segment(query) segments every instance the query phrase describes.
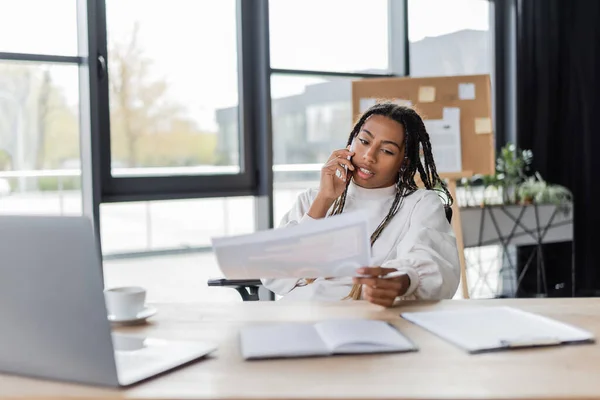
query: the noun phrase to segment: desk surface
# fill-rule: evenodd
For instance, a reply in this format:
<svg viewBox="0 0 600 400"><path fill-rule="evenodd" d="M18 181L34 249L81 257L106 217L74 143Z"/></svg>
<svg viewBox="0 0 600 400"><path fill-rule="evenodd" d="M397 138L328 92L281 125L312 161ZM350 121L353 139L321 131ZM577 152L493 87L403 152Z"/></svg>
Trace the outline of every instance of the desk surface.
<svg viewBox="0 0 600 400"><path fill-rule="evenodd" d="M91 397L96 398L150 398L273 399L296 398L326 399L339 398L365 399L476 398L531 399L600 398L600 344L519 350L475 355L470 355L397 316L402 311L453 309L476 305L485 306L508 305L545 315L592 331L600 339L600 298L580 299L456 300L429 303L412 303L389 310L361 302L314 303L262 302L215 304L187 304L157 305L159 311L150 324L140 327L120 328L122 332L141 333L163 338L204 340L219 343L219 350L211 357L125 390L104 389L0 375L0 397L39 398ZM390 321L419 346L420 351L416 353L328 357L324 358L276 360L246 362L242 360L239 348L239 328L248 324L278 321L315 321L335 317L380 319Z"/></svg>

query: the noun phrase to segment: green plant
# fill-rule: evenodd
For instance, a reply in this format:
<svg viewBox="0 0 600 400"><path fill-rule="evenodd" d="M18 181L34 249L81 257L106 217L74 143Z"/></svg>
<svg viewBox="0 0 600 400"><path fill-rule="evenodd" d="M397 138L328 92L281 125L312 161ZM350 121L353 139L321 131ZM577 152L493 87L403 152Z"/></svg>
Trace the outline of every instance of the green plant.
<svg viewBox="0 0 600 400"><path fill-rule="evenodd" d="M527 204L533 203L540 204L553 204L563 206L572 202L572 194L570 190L563 186L559 185L549 184L544 180L542 178L540 174L536 172L535 176L529 178L518 187L518 195L522 203Z"/></svg>
<svg viewBox="0 0 600 400"><path fill-rule="evenodd" d="M509 143L501 149L501 151L496 163L496 174L497 178L511 183L519 183L524 181L527 177L527 175L530 170L533 159L533 154L531 150L520 150L513 144Z"/></svg>
<svg viewBox="0 0 600 400"><path fill-rule="evenodd" d="M531 169L533 158L532 150L520 150L513 144L509 143L502 148L496 162L496 173L492 175L476 175L467 181L463 180L462 185L467 190L475 186L483 187L483 196L482 205L490 205L498 202L498 189L502 195L501 204L555 204L566 208L572 201L572 193L564 186L548 184L537 171L531 177Z"/></svg>
<svg viewBox="0 0 600 400"><path fill-rule="evenodd" d="M510 143L501 149L496 165L496 180L501 183L503 200L503 204L512 204L519 203L519 198L517 190L518 186L527 179L527 173L529 172L533 159L533 155L531 150L520 150L514 144Z"/></svg>

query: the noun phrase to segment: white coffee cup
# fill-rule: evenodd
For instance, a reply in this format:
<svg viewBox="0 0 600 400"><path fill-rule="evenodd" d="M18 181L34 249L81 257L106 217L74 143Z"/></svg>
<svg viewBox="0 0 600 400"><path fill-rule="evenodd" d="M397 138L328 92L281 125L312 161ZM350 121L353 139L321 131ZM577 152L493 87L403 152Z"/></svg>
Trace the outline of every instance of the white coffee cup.
<svg viewBox="0 0 600 400"><path fill-rule="evenodd" d="M146 295L146 291L144 288L131 286L132 287L117 287L108 289L104 291L106 305L109 316L110 315L117 318L136 318L139 312L141 312L144 308Z"/></svg>

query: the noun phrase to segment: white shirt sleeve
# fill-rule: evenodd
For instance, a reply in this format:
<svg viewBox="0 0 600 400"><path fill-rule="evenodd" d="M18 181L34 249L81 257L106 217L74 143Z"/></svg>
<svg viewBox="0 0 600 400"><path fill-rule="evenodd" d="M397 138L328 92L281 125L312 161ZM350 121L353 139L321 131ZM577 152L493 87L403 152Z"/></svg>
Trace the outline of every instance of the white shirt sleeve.
<svg viewBox="0 0 600 400"><path fill-rule="evenodd" d="M460 279L460 266L455 236L451 226L446 219L443 205L436 193L432 191L427 193L416 204L409 222L409 230L403 240L398 244L396 258L385 262L381 267L393 268L406 273L410 279L410 286L407 292L397 300L421 299L426 300L449 299L453 297L458 287Z"/></svg>
<svg viewBox="0 0 600 400"><path fill-rule="evenodd" d="M288 226L295 225L314 219L310 217L307 213L317 192L313 189L304 192L299 195L298 196L294 205L284 216L279 224L279 228L284 228ZM284 295L288 293L298 285L301 284L301 279L290 278L288 279L261 279L264 287L279 295Z"/></svg>

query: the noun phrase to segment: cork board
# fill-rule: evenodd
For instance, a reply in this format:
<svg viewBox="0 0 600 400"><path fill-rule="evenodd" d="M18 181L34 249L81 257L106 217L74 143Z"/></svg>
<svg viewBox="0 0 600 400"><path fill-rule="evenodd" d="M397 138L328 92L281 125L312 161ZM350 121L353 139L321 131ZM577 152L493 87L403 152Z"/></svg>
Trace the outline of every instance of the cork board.
<svg viewBox="0 0 600 400"><path fill-rule="evenodd" d="M352 106L354 121L360 117L360 107L361 99L395 99L408 100L423 119L442 119L444 107L456 107L460 109L460 123L462 170L475 174L493 174L495 170L495 152L492 120L490 75L468 75L461 76L413 78L396 78L366 79L352 82Z"/></svg>

